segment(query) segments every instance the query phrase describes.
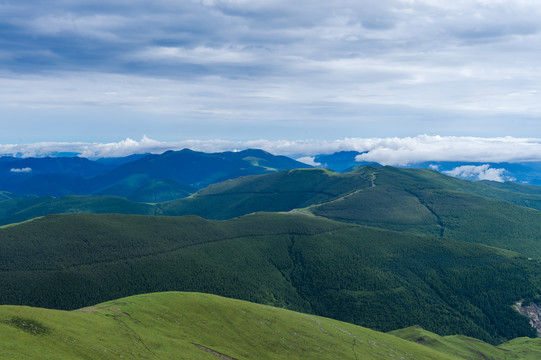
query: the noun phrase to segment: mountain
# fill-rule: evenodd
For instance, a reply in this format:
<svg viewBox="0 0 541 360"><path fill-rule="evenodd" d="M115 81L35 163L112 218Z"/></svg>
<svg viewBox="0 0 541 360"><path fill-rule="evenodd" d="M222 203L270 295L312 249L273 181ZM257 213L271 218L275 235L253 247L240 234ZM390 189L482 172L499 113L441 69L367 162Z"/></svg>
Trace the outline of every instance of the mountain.
<svg viewBox="0 0 541 360"><path fill-rule="evenodd" d="M541 268L538 262L507 251L459 241L401 233L297 215L261 213L223 221L211 221L196 217L170 217L74 214L70 215L52 215L0 229L0 258L1 262L0 303L26 305L63 309L73 309L120 297L149 292L178 290L211 293L329 317L383 331L387 331L418 324L441 335L464 334L495 344L520 336L536 336L525 317L511 307L517 300L533 298L541 292Z"/></svg>
<svg viewBox="0 0 541 360"><path fill-rule="evenodd" d="M370 187L369 181L359 175L341 174L324 169L296 169L260 176L251 176L234 179L211 185L201 190L189 198L177 200L158 205L165 215L184 215L191 214L213 219L224 219L239 216L258 211L287 211L309 205L328 201L356 189Z"/></svg>
<svg viewBox="0 0 541 360"><path fill-rule="evenodd" d="M402 168L423 169L433 169L448 175L454 176L463 179L476 181L489 180L500 182L514 182L522 184L541 185L541 162L536 161L515 163L503 162L478 162L456 161L428 161L424 162L416 162L405 165L401 165ZM375 165L380 166L376 163L372 163L364 161L357 161L356 157L367 152L347 151L342 151L331 154L321 154L313 156L313 161L321 167L333 170L339 172L350 172L355 170L360 167L368 165Z"/></svg>
<svg viewBox="0 0 541 360"><path fill-rule="evenodd" d="M0 177L4 182L8 177L21 178L26 178L38 174L53 174L62 175L74 178L86 178L94 176L110 168L102 164L85 158L77 157L56 157L34 158L22 158L2 157L0 163Z"/></svg>
<svg viewBox="0 0 541 360"><path fill-rule="evenodd" d="M156 215L156 208L151 205L133 202L123 198L111 196L87 196L69 195L60 198L46 197L17 198L0 201L0 225L3 225L20 222L50 214L61 213L108 213L131 214Z"/></svg>
<svg viewBox="0 0 541 360"><path fill-rule="evenodd" d="M492 179L501 182L508 181L517 182L522 184L541 185L541 162L524 162L520 163L496 162L439 162L433 161L431 162L413 163L406 166L409 168L426 168L435 169L443 173L455 176L463 179L474 180Z"/></svg>
<svg viewBox="0 0 541 360"><path fill-rule="evenodd" d="M450 177L432 170L366 166L349 173L342 174L322 169L301 169L261 176L236 179L210 186L185 199L181 199L158 205L162 212L168 215L181 215L194 214L213 219L224 219L259 211L287 211L394 230L446 237L495 246L519 252L534 257L541 257L541 210L541 199L530 187L515 184L511 190L482 182L473 182Z"/></svg>
<svg viewBox="0 0 541 360"><path fill-rule="evenodd" d="M82 158L30 158L26 159L4 158L0 162L0 190L22 194L32 194L41 196L86 195L112 195L135 199L141 198L162 201L175 199L177 195L187 196L194 192L196 188L201 188L213 183L246 175L265 174L288 169L310 167L304 164L283 156L275 156L261 150L247 150L236 152L212 153L197 152L185 149L181 151L168 151L159 155L140 155L124 158L93 161ZM144 195L151 188L151 195Z"/></svg>
<svg viewBox="0 0 541 360"><path fill-rule="evenodd" d="M210 184L242 176L271 173L282 170L297 168L306 168L310 166L283 156L276 156L261 150L246 150L237 152L207 153L193 151L188 149L178 151L168 151L159 155L148 155L142 158L122 165L112 171L92 179L93 192L108 187L119 184L127 186L140 186L145 182L151 179L173 179L198 188L204 187Z"/></svg>
<svg viewBox="0 0 541 360"><path fill-rule="evenodd" d="M160 180L152 179L147 182L126 196L129 200L137 202L155 203L168 201L180 198L184 198L189 196L197 191L197 189L173 179L166 179Z"/></svg>
<svg viewBox="0 0 541 360"><path fill-rule="evenodd" d="M41 196L57 196L80 193L84 192L84 178L95 176L100 173L107 170L108 167L87 159L78 157L40 158L17 158L3 157L0 163L0 190L21 194L31 194Z"/></svg>
<svg viewBox="0 0 541 360"><path fill-rule="evenodd" d="M226 219L260 211L293 212L393 230L444 237L485 244L519 252L531 257L541 257L541 209L541 195L537 193L536 187L514 184L495 184L491 182L473 182L450 177L432 170L366 166L349 173L338 173L323 169L295 169L263 175L242 177L211 185L186 198L153 205L137 203L115 197L83 197L23 199L0 200L0 224L12 223L51 213L81 212L168 215L197 215L210 219ZM170 181L153 181L134 191L133 199L151 202L162 200L167 196L189 194L190 188L179 183L176 190Z"/></svg>
<svg viewBox="0 0 541 360"><path fill-rule="evenodd" d="M349 172L354 170L359 167L364 166L368 164L367 162L357 162L355 157L364 153L354 151L342 151L331 154L322 154L314 156L314 162L321 164L321 167L329 169L338 172Z"/></svg>

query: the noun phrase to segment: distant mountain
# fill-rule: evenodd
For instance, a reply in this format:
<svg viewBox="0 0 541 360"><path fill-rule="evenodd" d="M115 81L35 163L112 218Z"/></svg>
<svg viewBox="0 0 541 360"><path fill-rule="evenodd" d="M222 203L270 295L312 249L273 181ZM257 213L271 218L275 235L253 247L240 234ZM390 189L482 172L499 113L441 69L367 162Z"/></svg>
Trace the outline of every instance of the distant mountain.
<svg viewBox="0 0 541 360"><path fill-rule="evenodd" d="M193 151L188 149L178 151L168 151L159 155L148 155L140 159L124 164L110 172L90 179L95 192L108 187L119 185L132 188L141 186L147 181L153 179L173 179L198 188L202 188L210 184L230 179L248 175L265 174L290 169L311 167L284 156L276 156L261 150L246 150L237 152L207 153Z"/></svg>
<svg viewBox="0 0 541 360"><path fill-rule="evenodd" d="M0 190L21 194L31 194L43 196L59 196L67 194L75 194L83 192L85 187L84 178L94 176L108 169L108 167L87 159L76 157L42 158L18 158L2 157L0 163Z"/></svg>
<svg viewBox="0 0 541 360"><path fill-rule="evenodd" d="M311 167L305 164L283 156L275 156L261 150L246 150L237 152L209 153L197 152L186 149L181 151L169 151L159 155L134 155L130 157L117 159L104 159L93 161L81 158L30 158L26 159L4 158L0 161L0 190L16 193L44 196L83 195L112 195L135 199L159 199L163 201L176 199L172 196L186 196L194 192L196 188L201 188L210 184L246 175L265 174L288 169ZM149 196L141 195L150 188L160 191ZM156 181L161 181L160 186L156 187Z"/></svg>
<svg viewBox="0 0 541 360"><path fill-rule="evenodd" d="M197 191L197 189L191 186L182 183L176 180L170 179L158 180L154 179L147 182L128 195L126 197L130 200L138 202L155 203L169 201L175 199L188 197L189 196Z"/></svg>
<svg viewBox="0 0 541 360"><path fill-rule="evenodd" d="M333 170L339 172L349 172L369 163L364 162L358 162L355 160L356 156L361 155L361 152L353 151L343 151L330 154L322 154L314 156L314 162L320 163L322 167Z"/></svg>
<svg viewBox="0 0 541 360"><path fill-rule="evenodd" d="M157 210L156 207L147 204L130 201L124 198L113 196L88 196L69 195L58 198L50 197L33 197L11 198L6 200L0 201L0 225L3 225L20 222L50 214L69 213L99 213L103 214L108 213L155 215Z"/></svg>
<svg viewBox="0 0 541 360"><path fill-rule="evenodd" d="M515 182L523 184L537 185L541 185L541 162L511 163L475 162L433 162L414 163L407 166L409 168L429 168L453 176L464 179L477 181L482 180L494 180L498 182Z"/></svg>
<svg viewBox="0 0 541 360"><path fill-rule="evenodd" d="M6 179L16 175L19 177L15 180L24 179L39 174L51 174L62 175L74 178L86 178L95 176L109 168L100 163L79 157L59 157L55 158L51 157L39 158L24 158L2 157L0 163L0 184L3 184Z"/></svg>
<svg viewBox="0 0 541 360"><path fill-rule="evenodd" d="M429 161L413 163L399 167L409 168L433 169L448 175L463 179L476 181L483 180L491 180L499 182L515 182L523 184L537 185L541 185L541 162L503 163L488 162L442 161ZM357 161L356 157L363 154L363 152L349 151L342 151L331 154L320 154L314 156L314 162L321 164L322 167L339 172L349 172L366 165L377 165L379 164L362 161Z"/></svg>

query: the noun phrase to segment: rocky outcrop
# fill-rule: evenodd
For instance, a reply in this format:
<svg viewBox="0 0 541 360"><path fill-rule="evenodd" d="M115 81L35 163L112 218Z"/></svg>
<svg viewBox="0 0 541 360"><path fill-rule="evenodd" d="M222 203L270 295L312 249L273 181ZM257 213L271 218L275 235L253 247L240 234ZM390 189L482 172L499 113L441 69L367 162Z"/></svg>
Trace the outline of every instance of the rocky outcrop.
<svg viewBox="0 0 541 360"><path fill-rule="evenodd" d="M515 303L515 309L530 319L530 323L537 331L539 337L541 337L541 305L532 302L528 305L524 305L522 301L518 301L520 302Z"/></svg>

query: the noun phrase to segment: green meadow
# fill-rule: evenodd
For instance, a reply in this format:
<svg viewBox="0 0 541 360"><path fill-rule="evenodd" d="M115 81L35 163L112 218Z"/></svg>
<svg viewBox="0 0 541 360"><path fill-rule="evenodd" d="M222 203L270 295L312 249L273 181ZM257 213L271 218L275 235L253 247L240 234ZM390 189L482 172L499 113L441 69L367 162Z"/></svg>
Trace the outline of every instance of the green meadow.
<svg viewBox="0 0 541 360"><path fill-rule="evenodd" d="M387 334L335 320L207 294L168 292L132 296L73 311L64 311L12 306L0 306L0 358L5 359L149 359L307 359L481 359L535 359L539 354L539 341L520 342L497 347L471 339L438 336L421 329L410 339L404 339L411 331L407 329L396 334Z"/></svg>

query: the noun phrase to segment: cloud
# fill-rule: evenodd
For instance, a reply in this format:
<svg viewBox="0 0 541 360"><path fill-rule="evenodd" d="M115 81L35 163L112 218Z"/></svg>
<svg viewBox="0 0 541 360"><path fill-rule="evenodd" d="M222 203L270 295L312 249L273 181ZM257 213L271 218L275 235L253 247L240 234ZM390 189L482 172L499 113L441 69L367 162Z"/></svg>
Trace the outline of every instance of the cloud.
<svg viewBox="0 0 541 360"><path fill-rule="evenodd" d="M489 164L486 164L477 166L471 165L465 165L457 167L452 170L448 171L443 171L443 173L451 176L465 179L474 180L487 180L500 182L511 181L515 181L516 179L507 175L507 170L503 168L491 168Z"/></svg>
<svg viewBox="0 0 541 360"><path fill-rule="evenodd" d="M540 119L538 49L541 44L541 7L533 0L488 1L396 0L368 1L210 1L67 1L8 1L1 3L0 38L5 39L0 54L1 112L19 120L25 114L28 124L38 126L45 139L54 139L57 118L65 111L88 113L88 108L98 112L105 123L122 123L117 114L128 109L137 137L145 133L162 138L172 133L184 134L186 124L206 120L205 126L193 131L194 138L209 138L209 128L229 129L224 138L258 138L263 133L277 139L287 133L290 139L300 138L309 125L315 138L328 139L350 136L414 136L418 133L490 136L512 135L519 137L535 133ZM21 131L16 129L3 135L5 139L19 139ZM150 116L157 126L152 135L147 129ZM118 128L112 136L116 139L128 136ZM91 127L88 119L74 129ZM97 132L90 140L105 141ZM28 116L24 111L41 110Z"/></svg>
<svg viewBox="0 0 541 360"><path fill-rule="evenodd" d="M26 168L12 168L11 167L10 172L15 173L28 173L32 171L33 170L29 167L24 167Z"/></svg>
<svg viewBox="0 0 541 360"><path fill-rule="evenodd" d="M315 157L313 156L308 156L304 157L298 158L296 160L303 163L316 167L321 167L322 165L321 163L317 162L315 162Z"/></svg>
<svg viewBox="0 0 541 360"><path fill-rule="evenodd" d="M385 165L405 165L423 162L454 161L490 163L513 162L541 162L541 139L505 137L498 138L450 137L421 135L416 137L396 138L346 138L338 140L270 140L266 139L238 141L219 139L168 141L160 141L144 136L139 141L129 138L117 142L99 143L71 142L41 142L26 144L8 144L0 145L0 155L13 155L21 157L39 157L57 153L77 153L81 156L90 158L127 156L136 153L160 153L170 150L178 150L189 148L196 151L211 152L234 151L251 148L262 149L276 155L288 155L310 164L314 161L314 156L320 154L329 154L341 151L357 151L363 153L355 158L359 161L375 162ZM485 169L484 176L497 178L497 169Z"/></svg>
<svg viewBox="0 0 541 360"><path fill-rule="evenodd" d="M540 160L541 139L506 137L493 138L438 136L421 135L416 137L394 138L375 138L362 141L368 152L357 156L356 161L372 161L387 165L405 165L429 161L457 161L480 162L524 162Z"/></svg>

